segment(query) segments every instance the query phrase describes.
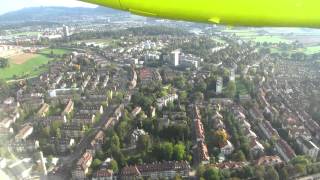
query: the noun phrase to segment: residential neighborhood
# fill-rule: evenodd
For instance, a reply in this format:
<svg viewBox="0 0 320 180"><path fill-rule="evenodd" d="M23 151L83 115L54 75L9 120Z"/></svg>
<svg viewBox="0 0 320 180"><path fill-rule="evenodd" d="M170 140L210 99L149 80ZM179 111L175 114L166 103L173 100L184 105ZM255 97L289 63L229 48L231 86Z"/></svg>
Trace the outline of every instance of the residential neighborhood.
<svg viewBox="0 0 320 180"><path fill-rule="evenodd" d="M318 179L320 171L319 157L320 135L319 60L320 52L308 53L309 44L314 51L316 44L299 40L300 35L283 31L264 28L234 28L145 18L121 13L116 15L100 7L91 9L83 8L83 14L74 14L72 9L67 9L70 15L47 16L49 22L35 21L13 24L4 21L0 29L0 60L0 137L3 143L0 147L0 179L7 176L11 179L85 180L178 179L203 179L207 180L238 179L269 180ZM315 41L316 37L309 34L309 39ZM269 42L281 37L283 41ZM268 40L258 41L262 36ZM38 65L31 64L40 61Z"/></svg>

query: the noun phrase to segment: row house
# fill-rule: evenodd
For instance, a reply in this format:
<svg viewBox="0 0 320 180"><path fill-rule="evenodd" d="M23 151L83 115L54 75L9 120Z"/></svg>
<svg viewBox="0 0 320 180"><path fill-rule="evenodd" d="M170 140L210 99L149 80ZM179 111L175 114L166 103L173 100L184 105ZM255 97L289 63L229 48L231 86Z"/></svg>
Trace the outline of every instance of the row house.
<svg viewBox="0 0 320 180"><path fill-rule="evenodd" d="M104 110L102 105L84 105L80 107L79 106L78 112L82 114L95 114L100 113L98 114L103 114Z"/></svg>
<svg viewBox="0 0 320 180"><path fill-rule="evenodd" d="M141 112L142 108L139 106L137 107L136 107L132 110L131 114L134 118L135 117Z"/></svg>
<svg viewBox="0 0 320 180"><path fill-rule="evenodd" d="M106 169L100 169L96 171L93 175L92 180L112 180L116 179L114 175L114 172L112 170Z"/></svg>
<svg viewBox="0 0 320 180"><path fill-rule="evenodd" d="M82 156L77 162L75 166L72 171L72 178L76 180L83 180L87 178L88 170L89 172L89 167L90 167L93 160L93 156L89 152L85 152Z"/></svg>
<svg viewBox="0 0 320 180"><path fill-rule="evenodd" d="M104 144L105 140L105 133L104 135L103 131L100 130L95 136L93 140L90 142L90 146L89 150L93 155L98 151L102 149L102 145Z"/></svg>
<svg viewBox="0 0 320 180"><path fill-rule="evenodd" d="M0 127L0 137L8 137L12 135L14 133L13 128L6 128Z"/></svg>
<svg viewBox="0 0 320 180"><path fill-rule="evenodd" d="M50 126L51 124L55 122L59 122L66 123L67 121L67 119L65 115L63 116L52 116L42 117L37 119L38 123L39 124L46 127Z"/></svg>
<svg viewBox="0 0 320 180"><path fill-rule="evenodd" d="M39 141L31 140L27 140L25 141L11 141L8 145L9 149L13 152L18 153L31 153L36 151L39 147Z"/></svg>
<svg viewBox="0 0 320 180"><path fill-rule="evenodd" d="M136 87L137 83L137 74L134 67L132 66L131 68L132 78L129 85L129 89L134 89Z"/></svg>
<svg viewBox="0 0 320 180"><path fill-rule="evenodd" d="M259 126L262 131L267 138L269 139L274 138L279 139L280 137L277 131L274 129L269 121L266 121L262 123L259 123Z"/></svg>
<svg viewBox="0 0 320 180"><path fill-rule="evenodd" d="M95 119L95 114L78 114L74 115L74 116L71 121L71 124L84 125L92 125L94 123Z"/></svg>
<svg viewBox="0 0 320 180"><path fill-rule="evenodd" d="M49 110L49 106L50 107L47 103L44 103L38 111L37 114L38 117L45 117Z"/></svg>
<svg viewBox="0 0 320 180"><path fill-rule="evenodd" d="M310 140L307 139L303 137L298 137L296 140L296 141L303 153L309 156L313 159L317 159L319 151L319 147Z"/></svg>
<svg viewBox="0 0 320 180"><path fill-rule="evenodd" d="M237 169L241 169L249 164L245 162L241 162L227 161L229 162L224 162L213 164L211 164L209 165L217 168L220 169L230 169L234 170Z"/></svg>
<svg viewBox="0 0 320 180"><path fill-rule="evenodd" d="M117 119L115 120L119 120L122 115L123 115L124 105L125 104L120 104L116 109L114 112L114 117Z"/></svg>
<svg viewBox="0 0 320 180"><path fill-rule="evenodd" d="M262 122L264 118L263 119L263 115L262 112L256 107L254 107L249 110L250 117L251 117L253 121L258 122Z"/></svg>
<svg viewBox="0 0 320 180"><path fill-rule="evenodd" d="M74 103L70 98L66 106L61 115L64 116L62 115L67 115L73 111L74 107Z"/></svg>
<svg viewBox="0 0 320 180"><path fill-rule="evenodd" d="M0 121L0 128L4 128L9 129L11 126L15 121L14 119L9 117L6 117Z"/></svg>
<svg viewBox="0 0 320 180"><path fill-rule="evenodd" d="M30 125L28 124L24 126L23 127L23 128L19 130L19 131L15 137L15 140L18 141L22 141L27 139L32 133L34 128Z"/></svg>
<svg viewBox="0 0 320 180"><path fill-rule="evenodd" d="M36 109L40 108L43 103L44 103L44 99L42 97L38 97L36 98L28 99L21 101L22 106L23 108L32 109Z"/></svg>
<svg viewBox="0 0 320 180"><path fill-rule="evenodd" d="M238 107L234 107L236 108L233 108L233 113L236 120L238 120L241 127L243 131L243 133L249 141L250 143L250 153L253 157L261 155L263 152L264 154L264 148L262 144L256 139L258 138L256 134L256 133L251 130L251 125L250 123L246 121L246 116L240 111L244 111L243 110L242 108Z"/></svg>
<svg viewBox="0 0 320 180"><path fill-rule="evenodd" d="M264 146L255 138L249 138L250 142L250 155L251 153L254 157L257 156L258 156L264 153Z"/></svg>
<svg viewBox="0 0 320 180"><path fill-rule="evenodd" d="M70 152L70 150L75 144L75 140L71 138L64 138L58 139L60 138L54 138L54 137L50 140L50 144L53 144L55 147L56 152L59 154L65 154L69 152Z"/></svg>
<svg viewBox="0 0 320 180"><path fill-rule="evenodd" d="M283 159L287 162L288 162L297 155L295 153L294 151L287 142L282 139L278 139L275 144L275 146L278 152Z"/></svg>
<svg viewBox="0 0 320 180"><path fill-rule="evenodd" d="M206 140L205 139L204 128L202 123L200 119L195 119L194 122L195 130L196 140L197 142L202 141Z"/></svg>
<svg viewBox="0 0 320 180"><path fill-rule="evenodd" d="M156 81L161 81L162 79L160 73L156 70L148 68L143 68L141 69L140 70L139 75L140 81L142 85L149 85L149 83Z"/></svg>
<svg viewBox="0 0 320 180"><path fill-rule="evenodd" d="M283 164L283 162L280 157L275 155L276 156L264 156L260 157L257 161L256 159L255 165L262 166L260 165L265 166L272 166L279 165Z"/></svg>
<svg viewBox="0 0 320 180"><path fill-rule="evenodd" d="M125 180L130 180L147 178L154 179L172 179L178 175L179 176L183 178L188 178L191 170L190 164L186 161L168 161L164 162L160 162L148 164L137 165L124 167L121 171L120 174L120 179Z"/></svg>
<svg viewBox="0 0 320 180"><path fill-rule="evenodd" d="M84 126L82 125L68 124L66 124L61 127L61 133L63 137L72 138L77 138L75 139L83 137L84 133Z"/></svg>
<svg viewBox="0 0 320 180"><path fill-rule="evenodd" d="M205 141L199 141L197 144L196 149L197 147L197 149L196 153L197 151L198 162L201 164L208 164L210 161L210 157L208 151L207 145L203 142Z"/></svg>

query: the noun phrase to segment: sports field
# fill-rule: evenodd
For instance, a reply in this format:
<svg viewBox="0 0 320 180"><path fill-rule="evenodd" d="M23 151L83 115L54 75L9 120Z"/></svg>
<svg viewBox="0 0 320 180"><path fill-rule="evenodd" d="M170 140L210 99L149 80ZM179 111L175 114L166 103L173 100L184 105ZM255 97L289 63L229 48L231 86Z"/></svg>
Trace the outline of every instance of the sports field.
<svg viewBox="0 0 320 180"><path fill-rule="evenodd" d="M11 80L11 79L29 77L36 76L48 70L48 65L47 67L48 62L54 60L53 58L50 58L49 53L50 55L52 50L54 55L61 55L69 52L68 50L60 49L43 49L37 54L24 53L16 56L12 56L9 60L10 65L8 68L0 69L0 79Z"/></svg>

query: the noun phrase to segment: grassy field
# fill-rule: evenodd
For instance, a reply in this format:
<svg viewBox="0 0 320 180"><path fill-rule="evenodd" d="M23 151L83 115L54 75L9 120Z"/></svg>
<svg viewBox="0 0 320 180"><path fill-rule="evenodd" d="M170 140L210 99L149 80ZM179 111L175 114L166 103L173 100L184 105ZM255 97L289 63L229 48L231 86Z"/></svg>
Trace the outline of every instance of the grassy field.
<svg viewBox="0 0 320 180"><path fill-rule="evenodd" d="M61 55L65 54L70 53L70 51L65 49L44 49L39 52L40 54L49 55L51 54L51 50L52 51L54 55Z"/></svg>
<svg viewBox="0 0 320 180"><path fill-rule="evenodd" d="M223 32L226 33L234 34L244 40L251 40L251 41L263 43L263 42L272 43L278 43L282 42L287 43L293 42L292 41L280 36L276 35L272 35L258 34L260 33L254 30L237 30L228 29L223 31Z"/></svg>
<svg viewBox="0 0 320 180"><path fill-rule="evenodd" d="M270 36L267 35L263 36L257 36L251 39L254 40L252 41L263 43L263 42L272 43L279 43L281 42L286 43L290 43L291 41L286 39L279 36Z"/></svg>
<svg viewBox="0 0 320 180"><path fill-rule="evenodd" d="M312 54L319 53L320 51L320 46L309 46L311 47L307 47L303 49L303 52L307 54Z"/></svg>
<svg viewBox="0 0 320 180"><path fill-rule="evenodd" d="M31 58L24 63L22 64L16 64L10 63L10 68L0 69L0 78L8 80L13 78L15 76L19 76L17 77L24 76L34 76L39 74L45 71L47 69L39 66L42 66L40 65L47 64L51 59L46 56L42 55L36 55L35 57Z"/></svg>
<svg viewBox="0 0 320 180"><path fill-rule="evenodd" d="M9 67L4 69L0 69L0 79L10 80L14 78L15 76L18 77L31 77L36 76L48 70L48 66L45 66L49 63L48 62L53 60L55 60L47 55L51 54L51 50L53 50L54 55L60 55L70 52L67 50L61 49L45 49L40 51L40 53L35 55L24 61L24 62L20 64L16 64L9 60L10 64L10 66Z"/></svg>

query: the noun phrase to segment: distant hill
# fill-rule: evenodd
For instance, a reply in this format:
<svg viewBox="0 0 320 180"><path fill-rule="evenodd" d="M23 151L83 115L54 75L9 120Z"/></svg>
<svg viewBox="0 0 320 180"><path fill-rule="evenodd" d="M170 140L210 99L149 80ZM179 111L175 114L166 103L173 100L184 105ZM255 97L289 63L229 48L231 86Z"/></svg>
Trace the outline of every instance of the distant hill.
<svg viewBox="0 0 320 180"><path fill-rule="evenodd" d="M71 17L75 17L91 15L106 15L123 13L123 12L104 7L90 8L84 8L78 7L74 8L62 7L33 7L31 8L25 8L20 10L7 13L0 16L0 21L7 21L5 22L14 21L46 21L55 20L66 17L66 16Z"/></svg>

